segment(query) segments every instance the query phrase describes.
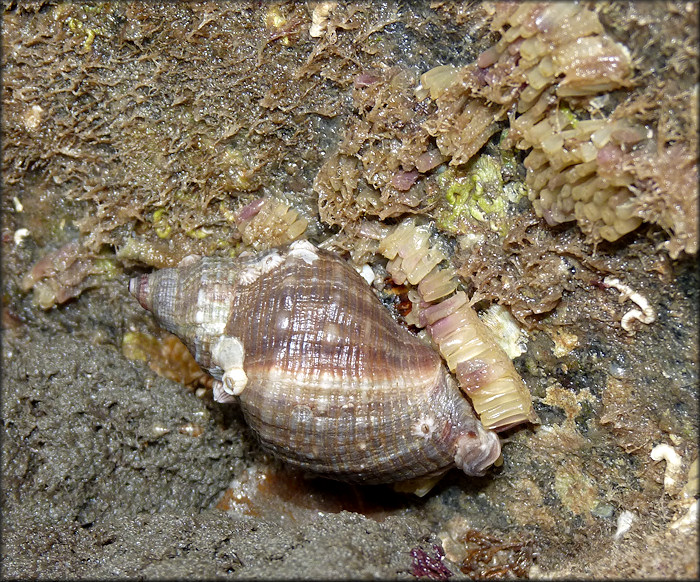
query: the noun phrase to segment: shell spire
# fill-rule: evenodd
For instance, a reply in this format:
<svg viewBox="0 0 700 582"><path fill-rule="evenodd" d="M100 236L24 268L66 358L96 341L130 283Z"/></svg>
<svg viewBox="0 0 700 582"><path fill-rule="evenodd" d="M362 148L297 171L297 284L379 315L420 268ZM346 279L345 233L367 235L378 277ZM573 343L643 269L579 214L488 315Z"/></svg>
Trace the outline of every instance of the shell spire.
<svg viewBox="0 0 700 582"><path fill-rule="evenodd" d="M154 314L162 327L179 336L180 332L178 324L178 319L176 311L178 303L173 296L172 290L176 288L178 283L177 273L170 269L163 269L149 274L140 275L131 279L129 283L129 291L138 301L141 306Z"/></svg>
<svg viewBox="0 0 700 582"><path fill-rule="evenodd" d="M137 299L139 303L144 309L151 310L151 304L149 300L148 287L149 275L142 275L131 278L129 282L129 292Z"/></svg>

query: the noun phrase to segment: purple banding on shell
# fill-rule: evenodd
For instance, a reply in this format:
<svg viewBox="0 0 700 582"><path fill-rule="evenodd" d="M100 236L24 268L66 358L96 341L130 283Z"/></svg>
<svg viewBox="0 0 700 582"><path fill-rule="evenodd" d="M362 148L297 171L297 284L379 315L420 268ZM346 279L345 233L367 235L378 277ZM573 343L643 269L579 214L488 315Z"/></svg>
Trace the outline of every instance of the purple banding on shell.
<svg viewBox="0 0 700 582"><path fill-rule="evenodd" d="M150 309L150 305L148 302L148 275L142 275L131 278L129 282L129 291L139 302L142 307L146 309Z"/></svg>

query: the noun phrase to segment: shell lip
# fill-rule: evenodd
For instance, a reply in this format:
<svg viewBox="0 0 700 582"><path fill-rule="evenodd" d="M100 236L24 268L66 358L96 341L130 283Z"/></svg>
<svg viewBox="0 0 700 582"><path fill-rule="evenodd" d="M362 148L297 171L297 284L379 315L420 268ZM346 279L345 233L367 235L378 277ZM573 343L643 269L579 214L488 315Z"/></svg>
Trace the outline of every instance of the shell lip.
<svg viewBox="0 0 700 582"><path fill-rule="evenodd" d="M478 423L476 427L476 431L469 431L463 434L457 441L457 450L455 456L455 464L466 474L472 476L483 476L488 468L497 461L501 454L501 447L499 438L495 432L487 429Z"/></svg>

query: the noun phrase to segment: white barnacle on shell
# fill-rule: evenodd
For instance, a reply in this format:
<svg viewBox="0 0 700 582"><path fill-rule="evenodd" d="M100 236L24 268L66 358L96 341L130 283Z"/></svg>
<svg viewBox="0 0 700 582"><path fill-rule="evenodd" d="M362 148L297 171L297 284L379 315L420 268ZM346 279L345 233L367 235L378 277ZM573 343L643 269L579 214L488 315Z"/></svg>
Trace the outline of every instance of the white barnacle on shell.
<svg viewBox="0 0 700 582"><path fill-rule="evenodd" d="M227 392L224 388L223 381L215 380L212 386L213 393L213 397L216 402L223 403L235 402L235 397Z"/></svg>
<svg viewBox="0 0 700 582"><path fill-rule="evenodd" d="M240 272L238 279L239 283L243 285L248 285L252 283L257 280L261 273L261 266L259 262L255 264L250 266Z"/></svg>
<svg viewBox="0 0 700 582"><path fill-rule="evenodd" d="M261 275L269 272L279 265L284 261L283 257L276 252L266 255L260 262L261 268Z"/></svg>
<svg viewBox="0 0 700 582"><path fill-rule="evenodd" d="M222 381L222 388L224 392L235 396L240 395L247 383L248 379L243 367L244 359L244 347L242 343L238 338L230 336L221 336L213 346L212 351L212 361L223 370Z"/></svg>
<svg viewBox="0 0 700 582"><path fill-rule="evenodd" d="M291 243L289 252L287 256L290 258L299 258L310 265L317 260L318 256L316 249L308 240L300 240Z"/></svg>
<svg viewBox="0 0 700 582"><path fill-rule="evenodd" d="M432 435L435 429L435 417L427 415L423 415L412 427L411 432L414 435L425 439L429 439Z"/></svg>
<svg viewBox="0 0 700 582"><path fill-rule="evenodd" d="M284 259L280 254L275 251L265 255L258 261L248 266L239 273L238 280L241 285L249 285L257 281L260 276L271 271L273 269L282 263Z"/></svg>

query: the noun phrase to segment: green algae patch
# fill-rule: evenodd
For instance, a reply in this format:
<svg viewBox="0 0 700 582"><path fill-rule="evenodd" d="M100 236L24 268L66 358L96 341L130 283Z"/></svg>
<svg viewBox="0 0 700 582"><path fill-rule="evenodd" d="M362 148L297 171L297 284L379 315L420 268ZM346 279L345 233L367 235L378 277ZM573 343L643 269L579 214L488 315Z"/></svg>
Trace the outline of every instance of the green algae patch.
<svg viewBox="0 0 700 582"><path fill-rule="evenodd" d="M507 221L502 220L507 216L508 204L516 202L527 193L523 184L518 182L504 182L503 173L505 164L513 165L515 159L511 151L500 158L485 153L470 162L463 168L449 168L437 176L437 183L442 193L444 205L437 213L437 226L449 234L460 234L471 230L470 226L480 223L505 235L507 231Z"/></svg>

